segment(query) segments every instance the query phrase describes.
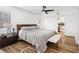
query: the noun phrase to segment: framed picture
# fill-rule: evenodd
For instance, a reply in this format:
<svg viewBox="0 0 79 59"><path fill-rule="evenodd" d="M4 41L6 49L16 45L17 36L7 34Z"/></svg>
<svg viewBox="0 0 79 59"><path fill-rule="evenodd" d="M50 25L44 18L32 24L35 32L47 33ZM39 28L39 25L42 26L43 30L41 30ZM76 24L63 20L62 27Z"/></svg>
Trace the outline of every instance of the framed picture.
<svg viewBox="0 0 79 59"><path fill-rule="evenodd" d="M7 25L4 26L5 22L7 24L10 24L11 20L10 17L11 19L10 15L11 14L6 12L0 11L0 27L3 28L1 27L6 27Z"/></svg>

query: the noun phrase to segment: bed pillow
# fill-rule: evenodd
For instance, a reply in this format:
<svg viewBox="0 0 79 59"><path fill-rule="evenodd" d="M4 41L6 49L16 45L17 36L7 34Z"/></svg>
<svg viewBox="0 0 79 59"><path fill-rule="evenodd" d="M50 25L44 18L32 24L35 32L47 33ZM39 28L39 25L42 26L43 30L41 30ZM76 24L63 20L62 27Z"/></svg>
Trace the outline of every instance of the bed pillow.
<svg viewBox="0 0 79 59"><path fill-rule="evenodd" d="M21 27L21 30L29 30L38 29L40 27L36 26L30 26L28 27Z"/></svg>
<svg viewBox="0 0 79 59"><path fill-rule="evenodd" d="M0 35L5 34L7 34L7 28L0 28Z"/></svg>

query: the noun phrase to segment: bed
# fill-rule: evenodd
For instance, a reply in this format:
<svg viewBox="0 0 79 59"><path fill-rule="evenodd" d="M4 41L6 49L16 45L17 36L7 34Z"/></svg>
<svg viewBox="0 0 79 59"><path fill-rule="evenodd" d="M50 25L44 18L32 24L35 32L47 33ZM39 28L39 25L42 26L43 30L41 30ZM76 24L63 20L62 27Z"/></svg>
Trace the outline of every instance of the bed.
<svg viewBox="0 0 79 59"><path fill-rule="evenodd" d="M29 29L25 29L23 28L19 30L19 38L30 43L35 46L36 46L37 53L38 52L45 52L46 48L47 50L47 45L46 44L48 41L48 39L56 34L56 31L52 30L41 29L37 28L37 26L36 25L32 25L32 28L26 25L27 28L31 28ZM20 27L24 27L26 26L21 26L20 24ZM19 25L18 24L18 26L19 26ZM30 26L31 26L31 25L30 24Z"/></svg>

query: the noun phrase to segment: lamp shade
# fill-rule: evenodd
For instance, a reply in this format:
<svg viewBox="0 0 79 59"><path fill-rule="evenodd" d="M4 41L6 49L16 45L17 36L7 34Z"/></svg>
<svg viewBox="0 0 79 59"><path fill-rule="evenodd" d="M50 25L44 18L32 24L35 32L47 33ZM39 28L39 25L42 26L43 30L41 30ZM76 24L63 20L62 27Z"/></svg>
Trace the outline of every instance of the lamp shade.
<svg viewBox="0 0 79 59"><path fill-rule="evenodd" d="M63 26L64 24L64 17L59 17L58 24L58 25Z"/></svg>
<svg viewBox="0 0 79 59"><path fill-rule="evenodd" d="M59 21L57 22L62 23L64 23L65 19L64 21L64 17L59 17Z"/></svg>

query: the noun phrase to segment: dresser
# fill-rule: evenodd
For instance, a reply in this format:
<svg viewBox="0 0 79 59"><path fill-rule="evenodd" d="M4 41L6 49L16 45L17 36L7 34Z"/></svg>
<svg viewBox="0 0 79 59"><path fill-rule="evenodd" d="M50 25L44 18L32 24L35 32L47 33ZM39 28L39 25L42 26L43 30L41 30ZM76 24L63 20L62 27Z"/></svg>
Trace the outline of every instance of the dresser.
<svg viewBox="0 0 79 59"><path fill-rule="evenodd" d="M10 33L6 34L8 35L4 35L0 36L0 48L10 45L17 42L18 38L18 34L14 32Z"/></svg>

